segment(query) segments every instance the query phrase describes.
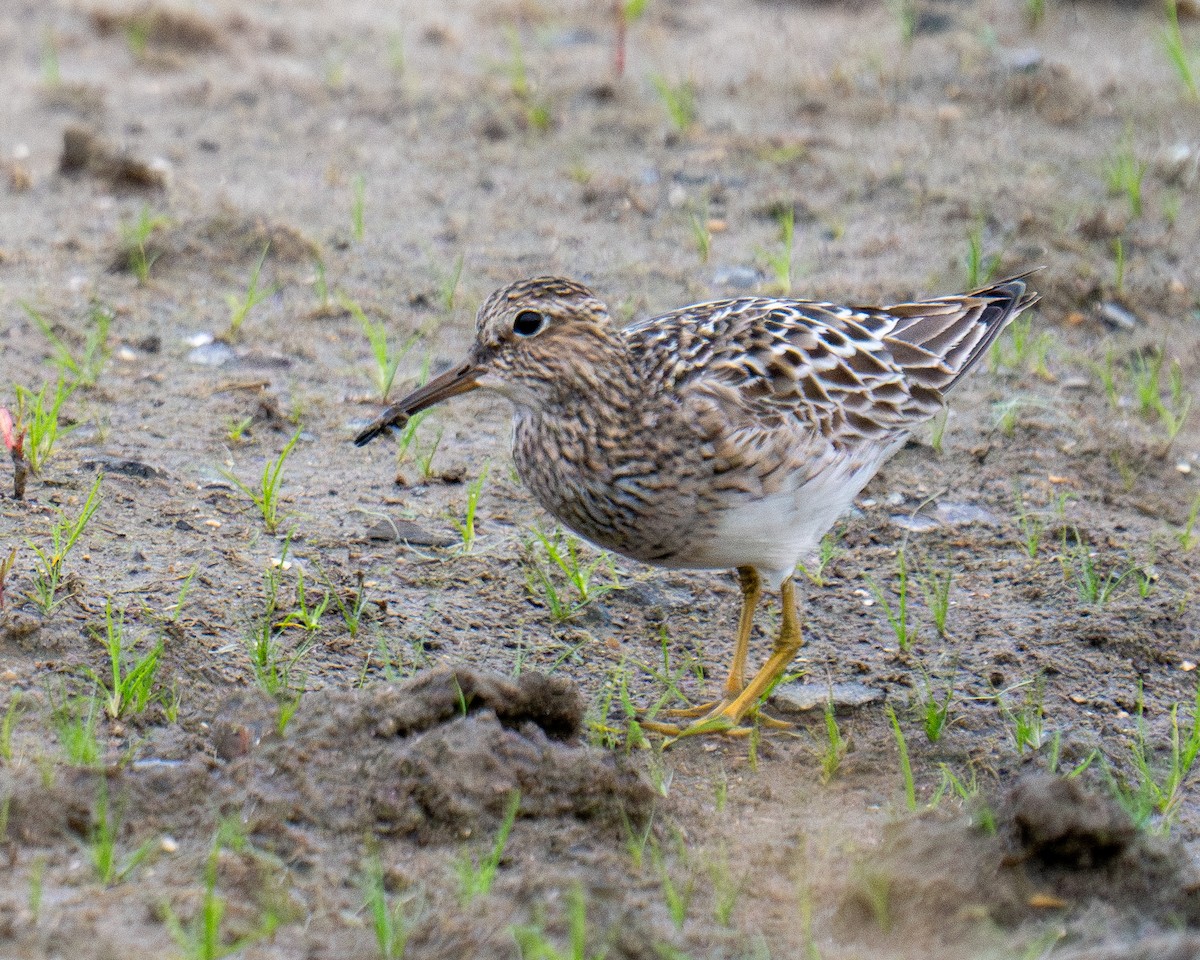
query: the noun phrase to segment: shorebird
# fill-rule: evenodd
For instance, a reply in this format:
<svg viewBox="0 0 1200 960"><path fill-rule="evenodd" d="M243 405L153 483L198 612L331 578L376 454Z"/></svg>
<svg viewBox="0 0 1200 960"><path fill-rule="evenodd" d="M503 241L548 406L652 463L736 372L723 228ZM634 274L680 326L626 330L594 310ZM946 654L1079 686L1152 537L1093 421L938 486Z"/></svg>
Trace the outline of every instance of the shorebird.
<svg viewBox="0 0 1200 960"><path fill-rule="evenodd" d="M1027 292L1024 274L966 293L877 308L754 296L695 304L619 328L597 295L576 281L552 276L522 280L494 292L478 310L475 341L466 359L384 411L355 441L360 446L434 404L479 388L500 395L514 407L513 455L518 473L535 498L564 525L596 546L648 564L675 569L736 569L742 602L732 664L719 700L669 713L691 724L656 723L650 728L673 736L743 731L803 643L792 574L886 460L902 446L912 429L940 411L945 393L981 358L1010 321L1039 298ZM782 594L781 626L772 653L750 679L746 679L750 635L764 583Z"/></svg>

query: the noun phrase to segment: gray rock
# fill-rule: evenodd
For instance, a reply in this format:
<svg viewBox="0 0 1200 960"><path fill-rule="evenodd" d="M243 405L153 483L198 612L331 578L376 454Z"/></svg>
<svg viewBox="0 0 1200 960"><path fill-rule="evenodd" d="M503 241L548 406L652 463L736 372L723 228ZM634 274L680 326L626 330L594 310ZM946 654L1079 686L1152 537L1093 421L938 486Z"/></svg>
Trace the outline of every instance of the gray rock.
<svg viewBox="0 0 1200 960"><path fill-rule="evenodd" d="M823 708L831 699L835 707L856 707L883 701L885 697L882 691L854 681L848 681L830 684L810 682L795 682L778 686L769 699L769 706L782 711L798 713Z"/></svg>

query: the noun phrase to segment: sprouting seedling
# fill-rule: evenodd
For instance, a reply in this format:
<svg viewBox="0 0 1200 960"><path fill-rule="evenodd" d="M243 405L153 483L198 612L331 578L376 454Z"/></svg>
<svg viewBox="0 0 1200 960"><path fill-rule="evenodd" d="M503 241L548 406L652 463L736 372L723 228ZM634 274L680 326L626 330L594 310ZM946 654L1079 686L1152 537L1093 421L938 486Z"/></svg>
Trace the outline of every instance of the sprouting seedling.
<svg viewBox="0 0 1200 960"><path fill-rule="evenodd" d="M187 960L216 960L239 953L254 943L269 938L279 925L280 919L276 911L271 909L265 910L256 928L238 937L231 938L222 929L226 906L226 899L217 892L218 870L222 849L242 850L246 843L240 825L234 821L225 821L217 830L205 864L203 878L204 891L199 910L185 925L166 902L161 905L166 926Z"/></svg>
<svg viewBox="0 0 1200 960"><path fill-rule="evenodd" d="M105 694L104 709L111 718L117 719L129 712L140 713L150 701L163 647L161 639L130 665L127 661L131 645L126 644L124 610L120 610L114 619L111 598L106 601L104 633L92 630L93 637L104 647L109 659L109 677L103 677L90 669L86 673Z"/></svg>
<svg viewBox="0 0 1200 960"><path fill-rule="evenodd" d="M0 561L0 610L3 610L5 599L5 585L14 565L17 553L17 548L13 547L6 559Z"/></svg>
<svg viewBox="0 0 1200 960"><path fill-rule="evenodd" d="M27 540L37 559L33 579L33 590L29 597L44 614L48 614L62 601L58 596L65 574L65 565L67 558L100 505L100 489L104 476L101 472L94 482L78 516L70 521L61 509L51 528L51 543L48 551Z"/></svg>
<svg viewBox="0 0 1200 960"><path fill-rule="evenodd" d="M967 285L969 289L976 289L986 284L994 275L1000 263L1001 255L998 253L985 257L983 253L983 223L977 223L968 234L968 246L965 260Z"/></svg>
<svg viewBox="0 0 1200 960"><path fill-rule="evenodd" d="M701 263L707 263L710 257L712 241L712 234L707 221L694 211L690 216L689 224L691 232Z"/></svg>
<svg viewBox="0 0 1200 960"><path fill-rule="evenodd" d="M846 551L839 545L838 541L842 531L831 531L824 535L819 545L815 563L808 565L803 563L798 564L798 568L816 587L824 587L828 581L826 575L832 563Z"/></svg>
<svg viewBox="0 0 1200 960"><path fill-rule="evenodd" d="M695 85L690 79L672 83L662 76L655 76L652 81L673 126L680 132L686 132L696 123L698 116Z"/></svg>
<svg viewBox="0 0 1200 960"><path fill-rule="evenodd" d="M47 398L48 384L44 384L39 392L35 394L26 388L16 385L17 405L16 422L22 426L22 432L29 440L23 456L34 476L39 475L52 453L60 437L73 430L74 426L63 426L60 422L61 407L75 390L75 384L68 384L61 376L57 381L53 397Z"/></svg>
<svg viewBox="0 0 1200 960"><path fill-rule="evenodd" d="M432 410L424 410L413 416L401 430L396 445L397 464L403 464L412 446L421 423L431 414Z"/></svg>
<svg viewBox="0 0 1200 960"><path fill-rule="evenodd" d="M1200 517L1200 492L1193 500L1184 524L1176 534L1176 538L1183 550L1189 552L1195 548L1200 541L1200 536L1196 532L1197 521Z"/></svg>
<svg viewBox="0 0 1200 960"><path fill-rule="evenodd" d="M1131 791L1118 791L1118 798L1140 826L1145 824L1154 812L1161 816L1163 829L1168 831L1184 801L1184 786L1200 754L1200 688L1196 693L1192 706L1192 718L1188 721L1180 717L1180 703L1173 704L1170 713L1170 741L1166 751L1155 751L1147 742L1143 693L1139 682L1137 705L1137 735L1131 749L1131 757L1137 777L1137 786ZM1166 753L1166 763L1154 763L1155 752Z"/></svg>
<svg viewBox="0 0 1200 960"><path fill-rule="evenodd" d="M51 720L56 735L68 763L77 767L94 768L100 764L103 751L98 738L97 731L100 709L99 698L93 696L70 699L54 704L51 715Z"/></svg>
<svg viewBox="0 0 1200 960"><path fill-rule="evenodd" d="M943 403L942 409L930 420L930 444L935 453L940 456L944 453L944 440L949 418L949 407Z"/></svg>
<svg viewBox="0 0 1200 960"><path fill-rule="evenodd" d="M894 709L890 703L885 705L885 711L892 729L897 746L907 806L910 811L916 811L917 805L915 783L911 765L907 742Z"/></svg>
<svg viewBox="0 0 1200 960"><path fill-rule="evenodd" d="M14 762L13 736L21 703L21 691L17 688L13 688L8 704L3 717L0 721L0 760L11 766Z"/></svg>
<svg viewBox="0 0 1200 960"><path fill-rule="evenodd" d="M429 481L434 475L432 466L433 460L444 434L444 428L440 428L429 447L420 449L416 454L416 460L422 481Z"/></svg>
<svg viewBox="0 0 1200 960"><path fill-rule="evenodd" d="M78 386L86 388L94 386L110 354L107 343L112 314L106 307L97 304L89 311L89 322L82 351L78 356L68 347L39 312L23 300L21 305L25 312L36 324L50 343L53 353L53 362L59 369L61 377L71 376Z"/></svg>
<svg viewBox="0 0 1200 960"><path fill-rule="evenodd" d="M313 263L313 282L314 292L318 301L318 310L323 312L328 310L330 301L328 284L324 260L319 256L315 256Z"/></svg>
<svg viewBox="0 0 1200 960"><path fill-rule="evenodd" d="M222 474L251 499L262 515L267 532L274 534L278 528L281 518L279 510L279 494L286 462L300 436L301 431L297 429L277 458L268 461L265 465L257 488L252 488L230 471L222 469Z"/></svg>
<svg viewBox="0 0 1200 960"><path fill-rule="evenodd" d="M560 947L546 934L541 921L510 928L510 932L517 945L522 960L604 960L609 951L607 947L601 947L597 953L587 953L587 911L584 893L580 885L576 882L567 895L568 946ZM667 948L660 946L657 952L661 956L682 959L683 955L673 950L668 953Z"/></svg>
<svg viewBox="0 0 1200 960"><path fill-rule="evenodd" d="M150 40L151 24L148 17L139 17L130 21L125 28L125 38L130 51L134 58L139 60L145 55Z"/></svg>
<svg viewBox="0 0 1200 960"><path fill-rule="evenodd" d="M41 49L41 59L43 82L50 88L59 88L62 84L62 80L59 53L59 45L55 32L47 27L43 35L43 41Z"/></svg>
<svg viewBox="0 0 1200 960"><path fill-rule="evenodd" d="M943 569L929 569L922 572L919 579L927 606L934 621L935 628L940 637L946 637L946 623L948 615L949 598L953 577L953 568L949 566Z"/></svg>
<svg viewBox="0 0 1200 960"><path fill-rule="evenodd" d="M1162 40L1165 52L1189 95L1194 100L1200 100L1200 86L1197 82L1195 62L1197 58L1196 52L1189 49L1183 37L1179 26L1177 4L1176 0L1166 0L1167 25L1162 34Z"/></svg>
<svg viewBox="0 0 1200 960"><path fill-rule="evenodd" d="M320 627L321 619L332 600L332 592L328 590L317 600L310 604L307 597L303 570L297 566L296 603L295 609L289 612L278 624L280 629L295 627L300 628L310 635L315 633Z"/></svg>
<svg viewBox="0 0 1200 960"><path fill-rule="evenodd" d="M318 565L318 572L340 614L351 638L356 638L361 628L363 615L367 604L366 578L362 571L356 571L356 588L348 604L323 568Z"/></svg>
<svg viewBox="0 0 1200 960"><path fill-rule="evenodd" d="M1048 331L1034 332L1034 317L1028 313L1013 321L994 343L989 352L989 366L993 371L1008 370L1018 373L1027 370L1044 376L1046 372L1046 361L1054 336Z"/></svg>
<svg viewBox="0 0 1200 960"><path fill-rule="evenodd" d="M449 311L453 310L456 296L464 266L464 255L460 252L449 271L441 275L439 283L439 298L445 310Z"/></svg>
<svg viewBox="0 0 1200 960"><path fill-rule="evenodd" d="M1139 410L1142 415L1157 417L1166 432L1168 449L1186 421L1192 405L1192 394L1185 388L1181 365L1176 361L1172 362L1168 375L1168 391L1169 401L1163 398L1162 373L1165 362L1164 350L1160 347L1146 354L1135 355L1128 369L1130 381Z"/></svg>
<svg viewBox="0 0 1200 960"><path fill-rule="evenodd" d="M767 262L774 276L773 289L784 295L790 294L792 287L792 270L794 243L794 208L790 204L777 212L777 219L780 230L781 250L774 252L764 250L761 254Z"/></svg>
<svg viewBox="0 0 1200 960"><path fill-rule="evenodd" d="M1124 195L1130 208L1131 217L1140 217L1143 208L1142 191L1142 184L1149 165L1138 160L1134 152L1131 137L1127 134L1115 151L1106 158L1104 165L1104 174L1109 193L1115 196Z"/></svg>
<svg viewBox="0 0 1200 960"><path fill-rule="evenodd" d="M168 226L171 222L168 217L152 213L148 206L143 205L136 219L128 222L122 221L119 226L121 237L123 255L129 270L133 272L140 286L145 286L148 282L152 266L161 257L161 251L151 249L149 243L154 233Z"/></svg>
<svg viewBox="0 0 1200 960"><path fill-rule="evenodd" d="M832 698L828 698L825 705L824 716L825 720L826 740L825 747L821 759L821 782L825 784L829 783L839 768L849 749L849 744L841 732L836 719L834 704Z"/></svg>
<svg viewBox="0 0 1200 960"><path fill-rule="evenodd" d="M254 677L264 691L280 700L281 711L278 719L281 733L297 707L304 688L303 678L297 683L292 682L296 665L310 652L312 642L311 638L290 651L285 648L282 632L283 625L278 621L279 597L282 570L289 565L286 558L290 542L289 534L279 558L268 565L264 573L264 598L262 615L256 619L247 636L247 647Z"/></svg>
<svg viewBox="0 0 1200 960"><path fill-rule="evenodd" d="M620 588L610 557L602 552L586 563L581 554L578 540L557 530L550 536L535 528L533 533L546 558L547 563L542 563L535 551L533 541L526 544L529 557L526 566L527 586L531 594L542 599L554 620L565 621L602 595ZM564 577L574 593L573 597L558 588L555 569ZM608 582L594 584L595 575L602 568L608 572Z"/></svg>
<svg viewBox="0 0 1200 960"><path fill-rule="evenodd" d="M462 520L454 519L455 525L460 533L461 541L459 549L461 553L466 554L472 551L476 537L476 515L479 498L488 473L488 465L485 464L478 477L469 484L467 490L467 502L464 516Z"/></svg>
<svg viewBox="0 0 1200 960"><path fill-rule="evenodd" d="M356 302L345 296L339 296L339 304L350 313L359 323L369 342L375 363L374 378L380 402L387 402L399 364L411 349L419 335L412 335L400 348L399 352L393 352L389 348L386 325L381 321L377 322L370 319Z"/></svg>
<svg viewBox="0 0 1200 960"><path fill-rule="evenodd" d="M873 596L884 610L901 650L909 651L916 635L916 629L909 627L908 618L909 580L904 548L897 551L897 591L898 599L895 609L891 606L879 585L869 576L864 577Z"/></svg>
<svg viewBox="0 0 1200 960"><path fill-rule="evenodd" d="M1027 751L1038 751L1046 741L1044 698L1044 681L1040 676L1034 680L1024 681L1009 689L1025 688L1025 693L1020 706L1015 709L1008 704L1005 695L1008 691L1002 691L996 694L996 701L1008 726L1013 745L1019 754Z"/></svg>
<svg viewBox="0 0 1200 960"><path fill-rule="evenodd" d="M954 696L953 683L948 683L944 691L943 698L939 701L932 690L932 686L926 676L923 686L920 704L920 713L926 735L930 743L938 742L945 730Z"/></svg>
<svg viewBox="0 0 1200 960"><path fill-rule="evenodd" d="M1122 404L1118 382L1118 374L1114 350L1110 347L1106 349L1103 362L1090 361L1089 365L1100 382L1111 409L1118 410Z"/></svg>
<svg viewBox="0 0 1200 960"><path fill-rule="evenodd" d="M1026 408L1039 405L1028 396L1017 395L992 405L993 421L995 426L1004 436L1009 437L1014 434L1020 420L1020 412Z"/></svg>
<svg viewBox="0 0 1200 960"><path fill-rule="evenodd" d="M240 297L229 293L226 298L230 310L230 322L223 339L231 342L237 339L243 324L255 307L276 293L278 288L274 286L264 288L259 285L261 270L269 251L269 242L264 247L253 269L246 289Z"/></svg>
<svg viewBox="0 0 1200 960"><path fill-rule="evenodd" d="M352 182L353 196L351 206L351 219L353 236L356 242L362 242L365 235L365 178L361 173L354 177Z"/></svg>
<svg viewBox="0 0 1200 960"><path fill-rule="evenodd" d="M664 902L668 912L677 930L682 930L686 922L695 890L694 877L689 874L687 882L681 885L671 875L659 844L655 842L651 847L651 859L658 874ZM680 853L686 854L682 839L680 839Z"/></svg>
<svg viewBox="0 0 1200 960"><path fill-rule="evenodd" d="M507 33L511 52L508 68L511 92L524 112L528 127L542 133L549 129L552 123L552 118L549 104L545 99L538 96L534 84L530 81L519 33L514 29L509 29Z"/></svg>
<svg viewBox="0 0 1200 960"><path fill-rule="evenodd" d="M1060 560L1065 578L1074 583L1080 598L1086 602L1101 606L1110 600L1121 583L1136 571L1136 566L1131 566L1123 571L1114 568L1103 574L1095 556L1088 548L1074 527L1071 531L1072 546L1068 544L1068 533L1065 527L1062 533L1062 553Z"/></svg>
<svg viewBox="0 0 1200 960"><path fill-rule="evenodd" d="M712 914L713 918L721 927L732 928L734 910L748 879L745 875L737 877L731 867L727 844L722 843L717 855L709 859L708 869L714 900Z"/></svg>
<svg viewBox="0 0 1200 960"><path fill-rule="evenodd" d="M378 854L374 852L366 864L362 882L365 907L370 917L376 941L382 960L402 960L410 934L422 911L420 892L412 892L397 897L390 904L382 866Z"/></svg>
<svg viewBox="0 0 1200 960"><path fill-rule="evenodd" d="M109 801L107 780L101 776L88 839L90 856L99 881L105 886L120 882L151 854L155 847L155 838L148 838L135 850L123 857L119 855L117 847L120 834L121 810L112 808Z"/></svg>
<svg viewBox="0 0 1200 960"><path fill-rule="evenodd" d="M1126 270L1126 257L1124 243L1120 236L1114 238L1112 244L1114 256L1114 268L1113 287L1115 295L1120 296L1124 294Z"/></svg>
<svg viewBox="0 0 1200 960"><path fill-rule="evenodd" d="M228 422L226 433L226 438L233 444L238 444L244 439L247 431L253 424L253 416L247 416L242 418L231 418Z"/></svg>
<svg viewBox="0 0 1200 960"><path fill-rule="evenodd" d="M916 0L888 0L887 6L899 26L902 41L906 47L911 47L916 34L918 19L918 12Z"/></svg>
<svg viewBox="0 0 1200 960"><path fill-rule="evenodd" d="M185 605L195 577L199 569L198 565L194 564L184 578L175 602L171 607L167 616L167 623L173 623L178 622Z"/></svg>
<svg viewBox="0 0 1200 960"><path fill-rule="evenodd" d="M487 894L490 890L504 853L507 842L520 808L521 792L514 790L509 796L504 815L491 849L484 857L477 862L464 851L457 860L456 866L460 882L460 895L464 905L468 905L476 898Z"/></svg>
<svg viewBox="0 0 1200 960"><path fill-rule="evenodd" d="M1018 528L1022 549L1031 560L1036 559L1045 527L1045 520L1041 515L1029 509L1026 504L1019 486L1014 486L1014 501Z"/></svg>
<svg viewBox="0 0 1200 960"><path fill-rule="evenodd" d="M403 78L407 69L407 56L405 46L405 37L403 32L396 32L389 36L387 45L388 51L388 63L393 73L397 79Z"/></svg>

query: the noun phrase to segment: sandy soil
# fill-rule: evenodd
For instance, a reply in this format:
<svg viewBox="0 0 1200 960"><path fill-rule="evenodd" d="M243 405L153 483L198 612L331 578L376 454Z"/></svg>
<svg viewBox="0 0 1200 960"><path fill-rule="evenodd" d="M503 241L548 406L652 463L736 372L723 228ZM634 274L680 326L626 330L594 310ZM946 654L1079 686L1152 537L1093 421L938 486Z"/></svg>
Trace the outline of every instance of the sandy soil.
<svg viewBox="0 0 1200 960"><path fill-rule="evenodd" d="M894 6L653 1L629 29L625 75L614 76L615 29L606 4L430 4L210 2L174 5L7 0L0 26L0 405L15 409L15 386L54 391L56 351L34 315L78 358L105 315L104 362L62 405L65 433L20 501L0 464L0 563L16 548L0 614L0 954L6 957L379 957L367 880L409 933L406 957L1186 958L1200 956L1200 803L1191 769L1171 789L1172 733L1195 738L1199 530L1187 528L1200 488L1200 414L1179 421L1200 380L1200 113L1162 51L1158 5L1051 4L1035 26L1019 3L938 3L915 8L911 45ZM371 349L349 301L403 345L394 394L464 353L477 304L495 287L523 275L558 272L585 280L624 318L778 284L782 213L794 216L793 294L874 303L963 290L970 236L998 273L1043 266L1031 332L957 390L944 438L923 432L882 471L838 531L832 559L802 585L808 644L773 708L798 726L752 739L662 744L639 735L625 706L700 699L719 682L731 651L738 592L730 575L656 571L580 549L600 595L559 619L543 584L547 576L570 609L580 601L532 532L555 529L512 475L504 404L473 396L432 413L405 449L349 442L379 406ZM124 612L127 665L162 641L151 702L111 719L87 671L106 677L105 604ZM49 613L30 598L56 523L79 516L98 473L100 507L63 563L64 581ZM274 534L230 474L252 488L295 433ZM516 794L520 807L489 891L469 898L462 875L487 858ZM259 284L267 294L229 337L231 309L269 243ZM910 642L900 645L884 608L900 601L899 551L906 559ZM655 82L694 93L696 121L679 130ZM928 584L953 571L943 637ZM457 526L484 470L471 549ZM778 617L775 599L756 630L755 655L763 655ZM308 631L297 625L301 582L307 606L331 597ZM943 731L928 735L926 707L951 697ZM1112 183L1122 161L1141 185L1139 199ZM842 750L832 750L823 704L832 696ZM115 836L115 866L96 867L106 828ZM224 910L207 945L197 930L219 903Z"/></svg>

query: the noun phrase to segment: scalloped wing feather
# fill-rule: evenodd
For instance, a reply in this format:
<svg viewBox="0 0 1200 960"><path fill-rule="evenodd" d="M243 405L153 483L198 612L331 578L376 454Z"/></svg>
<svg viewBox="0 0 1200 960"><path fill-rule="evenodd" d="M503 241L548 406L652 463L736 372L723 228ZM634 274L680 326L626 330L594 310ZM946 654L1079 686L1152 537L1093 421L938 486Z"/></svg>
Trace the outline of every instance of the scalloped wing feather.
<svg viewBox="0 0 1200 960"><path fill-rule="evenodd" d="M764 450L782 447L810 461L826 444L836 450L867 444L890 444L939 410L945 392L980 358L1006 325L1037 298L1025 295L1023 278L1016 277L968 294L880 308L847 307L824 302L747 298L702 304L636 323L624 331L650 379L697 412L692 416L704 435L723 445L734 443L761 458Z"/></svg>

